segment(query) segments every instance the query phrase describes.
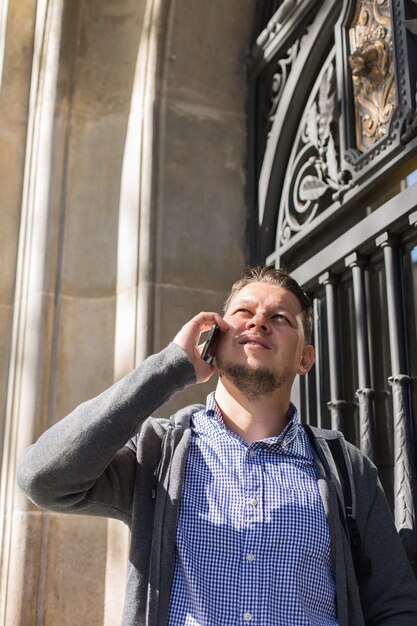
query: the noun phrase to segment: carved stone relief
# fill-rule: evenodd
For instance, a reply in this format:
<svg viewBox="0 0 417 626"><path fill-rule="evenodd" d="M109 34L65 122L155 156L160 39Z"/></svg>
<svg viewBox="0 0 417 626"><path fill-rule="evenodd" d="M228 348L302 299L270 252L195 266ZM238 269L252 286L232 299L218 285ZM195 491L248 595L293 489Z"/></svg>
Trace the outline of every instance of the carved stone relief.
<svg viewBox="0 0 417 626"><path fill-rule="evenodd" d="M356 11L349 32L350 55L349 60L352 77L355 115L356 143L356 149L363 153L373 147L377 141L387 134L391 118L397 103L397 97L394 78L391 7L390 0L361 0L357 5Z"/></svg>

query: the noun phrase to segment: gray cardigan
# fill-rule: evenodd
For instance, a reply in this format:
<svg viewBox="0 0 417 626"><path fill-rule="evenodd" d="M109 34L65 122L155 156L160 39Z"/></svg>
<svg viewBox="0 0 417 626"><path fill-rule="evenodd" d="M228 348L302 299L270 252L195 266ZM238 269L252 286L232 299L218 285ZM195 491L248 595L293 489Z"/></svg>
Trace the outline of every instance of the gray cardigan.
<svg viewBox="0 0 417 626"><path fill-rule="evenodd" d="M174 557L177 513L190 434L190 417L200 406L186 407L168 420L148 417L176 392L195 382L194 369L185 352L174 343L161 352L148 358L136 369L96 398L84 403L42 435L27 451L18 470L18 484L28 497L41 507L60 512L111 517L124 521L132 531L123 621L123 626L166 626ZM353 446L347 445L355 482L357 508L356 515L366 554L372 561L372 575L357 587L350 550L338 510L337 492L341 495L334 464L325 439L342 436L332 431L316 431L316 438L331 467L331 475L327 476L319 455L315 456L318 484L330 530L332 558L336 581L338 615L341 626L383 625L388 626L417 626L417 584L406 558L373 464Z"/></svg>

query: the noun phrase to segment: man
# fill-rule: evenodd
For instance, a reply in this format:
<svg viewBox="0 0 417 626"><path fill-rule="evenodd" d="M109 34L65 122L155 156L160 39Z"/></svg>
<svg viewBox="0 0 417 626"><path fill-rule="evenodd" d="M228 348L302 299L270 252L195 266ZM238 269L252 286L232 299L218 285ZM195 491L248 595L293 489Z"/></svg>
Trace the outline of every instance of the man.
<svg viewBox="0 0 417 626"><path fill-rule="evenodd" d="M51 428L27 452L19 471L19 485L34 502L51 510L113 517L124 521L132 529L123 625L233 626L245 623L260 626L411 626L417 624L417 586L392 521L374 465L353 446L346 445L355 483L356 518L371 569L357 584L341 503L343 496L327 442L341 434L316 430L316 442L312 445L289 398L295 374L305 375L314 363L314 350L310 343L312 314L310 302L299 286L285 271L269 268L250 268L234 286L226 303L224 317L214 312L200 312L178 332L173 343L93 400L85 403ZM209 396L206 405L183 408L169 420L146 418L181 388L208 380L215 368L201 359L200 335L215 321L221 330L215 356L219 377L215 393Z"/></svg>

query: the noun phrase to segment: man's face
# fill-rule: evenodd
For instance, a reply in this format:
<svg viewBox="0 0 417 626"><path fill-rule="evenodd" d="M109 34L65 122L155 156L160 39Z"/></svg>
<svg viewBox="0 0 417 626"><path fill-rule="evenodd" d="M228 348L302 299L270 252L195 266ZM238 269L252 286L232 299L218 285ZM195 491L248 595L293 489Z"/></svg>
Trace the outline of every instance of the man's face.
<svg viewBox="0 0 417 626"><path fill-rule="evenodd" d="M290 389L296 373L305 374L311 367L314 361L314 351L312 347L305 344L301 313L301 304L293 293L283 288L267 283L256 282L249 284L234 296L224 316L230 327L228 331L221 334L216 352L216 359L220 375L228 378L239 387L239 383L229 376L230 372L241 372L256 378L257 369L260 383L270 377L270 391L283 386ZM269 393L261 386L257 394Z"/></svg>

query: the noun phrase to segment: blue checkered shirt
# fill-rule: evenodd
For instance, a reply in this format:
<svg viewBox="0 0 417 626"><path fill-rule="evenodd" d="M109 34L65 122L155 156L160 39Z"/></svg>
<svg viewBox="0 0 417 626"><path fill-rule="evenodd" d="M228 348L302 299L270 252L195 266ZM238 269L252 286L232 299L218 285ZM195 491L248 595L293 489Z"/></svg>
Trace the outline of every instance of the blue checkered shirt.
<svg viewBox="0 0 417 626"><path fill-rule="evenodd" d="M185 470L183 490L177 526L176 549L168 622L170 626L337 626L334 577L331 564L329 531L318 489L312 453L308 437L298 421L296 409L291 405L288 425L280 435L250 444L227 428L211 394L206 409L194 414L192 422L192 433Z"/></svg>

